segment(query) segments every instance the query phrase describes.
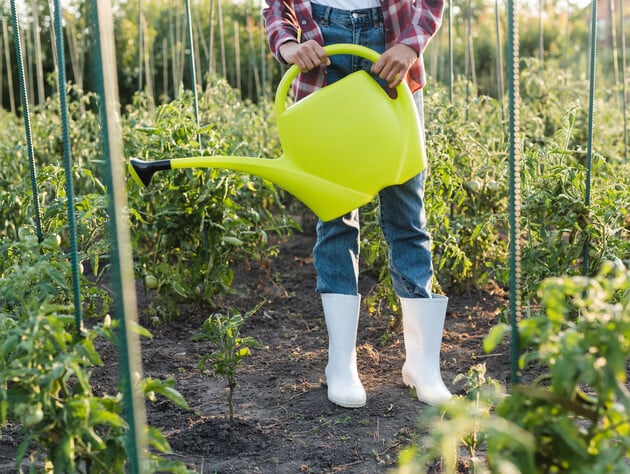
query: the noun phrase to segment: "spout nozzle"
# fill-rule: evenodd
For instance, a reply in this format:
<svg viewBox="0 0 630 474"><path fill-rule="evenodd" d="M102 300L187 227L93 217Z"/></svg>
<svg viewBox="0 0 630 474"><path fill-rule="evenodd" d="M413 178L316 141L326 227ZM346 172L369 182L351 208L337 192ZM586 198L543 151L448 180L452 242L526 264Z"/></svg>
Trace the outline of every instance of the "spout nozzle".
<svg viewBox="0 0 630 474"><path fill-rule="evenodd" d="M161 170L166 170L171 169L171 160L160 160L147 162L136 158L132 158L128 165L129 172L133 180L138 184L142 186L148 187L155 172Z"/></svg>

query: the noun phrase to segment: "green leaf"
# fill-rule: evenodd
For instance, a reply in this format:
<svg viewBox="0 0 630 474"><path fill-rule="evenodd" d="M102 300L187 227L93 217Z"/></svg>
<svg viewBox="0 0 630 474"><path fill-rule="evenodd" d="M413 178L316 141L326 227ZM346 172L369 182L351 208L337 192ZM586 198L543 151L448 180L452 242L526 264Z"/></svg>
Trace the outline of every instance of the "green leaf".
<svg viewBox="0 0 630 474"><path fill-rule="evenodd" d="M90 445L91 450L96 451L101 451L106 448L106 444L102 438L96 433L92 427L83 430L82 437L83 441Z"/></svg>
<svg viewBox="0 0 630 474"><path fill-rule="evenodd" d="M247 356L249 356L251 353L250 349L247 347L242 347L236 351L236 355L240 358Z"/></svg>
<svg viewBox="0 0 630 474"><path fill-rule="evenodd" d="M227 244L237 247L239 247L243 245L243 241L235 237L227 236L222 236L222 241Z"/></svg>
<svg viewBox="0 0 630 474"><path fill-rule="evenodd" d="M132 330L137 334L143 337L146 337L150 339L153 337L150 331L142 326L138 323L134 321L131 321Z"/></svg>
<svg viewBox="0 0 630 474"><path fill-rule="evenodd" d="M119 415L109 410L97 399L90 399L90 408L89 423L92 425L107 425L116 428L126 428L127 425L125 420Z"/></svg>
<svg viewBox="0 0 630 474"><path fill-rule="evenodd" d="M573 463L577 462L581 459L586 459L588 451L588 447L586 442L580 435L578 430L570 419L562 417L550 424L550 427L553 431L566 445L572 452L567 454L567 458L572 460Z"/></svg>
<svg viewBox="0 0 630 474"><path fill-rule="evenodd" d="M7 355L11 352L13 352L18 345L20 338L19 334L11 334L5 339L0 347L0 359L6 359Z"/></svg>
<svg viewBox="0 0 630 474"><path fill-rule="evenodd" d="M593 422L597 421L598 415L597 410L586 405L558 394L546 387L539 387L523 385L516 385L511 388L512 392L522 394L529 399L544 402L548 404L553 404L562 408L564 412L578 415L588 419Z"/></svg>
<svg viewBox="0 0 630 474"><path fill-rule="evenodd" d="M159 430L155 428L151 427L147 427L147 434L149 445L160 452L167 453L171 451L171 448L167 440Z"/></svg>
<svg viewBox="0 0 630 474"><path fill-rule="evenodd" d="M20 445L18 447L16 451L16 465L19 466L24 458L27 450L29 447L31 442L35 437L35 433L32 432L27 434L27 435Z"/></svg>
<svg viewBox="0 0 630 474"><path fill-rule="evenodd" d="M175 280L171 282L171 286L176 293L180 296L186 298L189 296L189 293L180 281L175 281Z"/></svg>
<svg viewBox="0 0 630 474"><path fill-rule="evenodd" d="M90 364L95 365L102 366L103 363L98 353L95 348L92 340L88 339L83 339L82 344L78 345L77 348L78 352L87 359Z"/></svg>
<svg viewBox="0 0 630 474"><path fill-rule="evenodd" d="M488 353L492 352L505 338L506 334L510 332L510 328L508 324L501 323L492 327L490 331L483 341L483 347L485 352Z"/></svg>
<svg viewBox="0 0 630 474"><path fill-rule="evenodd" d="M172 402L179 407L183 409L189 410L190 408L184 397L173 387L177 381L171 377L165 380L161 380L150 378L146 378L143 382L143 389L144 393L152 392L160 394Z"/></svg>

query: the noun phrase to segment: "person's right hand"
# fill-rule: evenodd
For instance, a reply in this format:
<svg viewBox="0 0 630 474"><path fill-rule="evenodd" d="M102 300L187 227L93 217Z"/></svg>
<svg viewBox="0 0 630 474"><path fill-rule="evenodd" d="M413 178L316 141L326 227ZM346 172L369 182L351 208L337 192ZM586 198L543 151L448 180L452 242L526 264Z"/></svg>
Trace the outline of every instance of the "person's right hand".
<svg viewBox="0 0 630 474"><path fill-rule="evenodd" d="M303 43L299 43L291 41L281 45L279 51L281 55L288 64L296 64L301 72L307 72L321 65L330 65L330 60L322 46L314 40L309 40Z"/></svg>

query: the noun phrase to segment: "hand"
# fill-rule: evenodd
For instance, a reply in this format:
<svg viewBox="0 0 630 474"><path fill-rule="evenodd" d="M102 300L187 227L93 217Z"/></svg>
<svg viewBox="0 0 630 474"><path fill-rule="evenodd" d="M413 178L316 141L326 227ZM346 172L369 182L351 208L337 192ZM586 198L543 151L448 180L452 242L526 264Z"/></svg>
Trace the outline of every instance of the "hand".
<svg viewBox="0 0 630 474"><path fill-rule="evenodd" d="M321 65L330 65L330 60L322 46L313 40L309 40L303 43L299 43L291 41L280 45L280 54L288 64L296 64L299 68L301 72L307 72Z"/></svg>
<svg viewBox="0 0 630 474"><path fill-rule="evenodd" d="M387 83L390 88L395 88L402 82L406 75L408 70L418 57L417 53L410 47L401 43L397 43L382 54L376 63L372 65L371 71Z"/></svg>

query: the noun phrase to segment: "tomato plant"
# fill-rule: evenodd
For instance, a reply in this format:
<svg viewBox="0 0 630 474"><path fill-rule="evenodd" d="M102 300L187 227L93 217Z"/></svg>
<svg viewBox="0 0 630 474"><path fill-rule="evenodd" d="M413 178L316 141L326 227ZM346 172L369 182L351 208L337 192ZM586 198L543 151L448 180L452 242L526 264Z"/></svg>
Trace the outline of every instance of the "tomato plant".
<svg viewBox="0 0 630 474"><path fill-rule="evenodd" d="M288 235L297 227L284 208L280 192L271 184L255 177L220 169L192 169L156 175L150 187L145 189L130 188L130 207L137 262L141 275L149 273L160 282L155 289L172 312L176 311L173 302L210 302L230 289L232 278L230 263L236 259L252 259L264 266L275 250L268 235ZM126 137L127 155L150 159L172 158L205 154L258 156L274 156L279 154L277 138L273 138L274 130L267 119L267 107L241 103L233 91L221 83L200 98L201 119L208 122L198 129L191 113L191 95L183 94L178 100L162 106L152 115L141 109L130 111L127 117L128 133Z"/></svg>
<svg viewBox="0 0 630 474"><path fill-rule="evenodd" d="M58 244L56 236L51 236L40 244L35 236L26 232L20 232L20 240L15 243L5 238L0 245L1 262L0 267L0 327L3 337L0 347L0 423L11 422L21 424L24 429L24 438L16 452L16 461L18 468L27 455L36 458L39 451L56 472L123 472L127 462L125 439L128 428L122 416L123 410L122 398L119 393L100 395L94 393L90 384L91 368L102 364L94 342L99 338L114 343L115 335L109 316L102 318L102 322L80 332L76 329L69 286L70 264ZM173 381L144 380L143 385L146 393L159 393L186 409L186 402L172 387ZM149 461L164 472L185 472L182 466L162 460L156 455ZM149 429L149 438L152 445L162 453L168 450L168 444L157 430ZM98 290L103 301L104 290Z"/></svg>
<svg viewBox="0 0 630 474"><path fill-rule="evenodd" d="M406 454L405 463L421 465L435 457L445 457L446 472L455 472L458 445L483 440L486 446L485 459L476 458L476 472L521 472L534 473L557 472L628 472L627 460L630 455L630 394L626 386L630 346L630 271L621 263L605 262L595 277L552 277L543 281L539 289L542 311L519 322L520 344L529 349L520 356L521 370L535 364L543 373L530 385L514 385L507 395L494 380L480 380L467 386L467 397L459 397L439 408L431 408L423 418L432 428L433 437L425 442L424 450ZM487 351L491 352L511 329L505 323L494 328L483 343Z"/></svg>
<svg viewBox="0 0 630 474"><path fill-rule="evenodd" d="M225 379L228 390L227 397L230 421L234 423L234 414L233 395L237 385L236 379L237 371L243 359L251 353L251 347L260 347L260 342L253 337L241 336L242 325L264 304L264 300L244 315L231 312L224 314L217 313L209 317L202 326L202 332L195 336L195 340L207 340L215 347L209 353L203 356L198 365L201 371L211 367L215 375Z"/></svg>

